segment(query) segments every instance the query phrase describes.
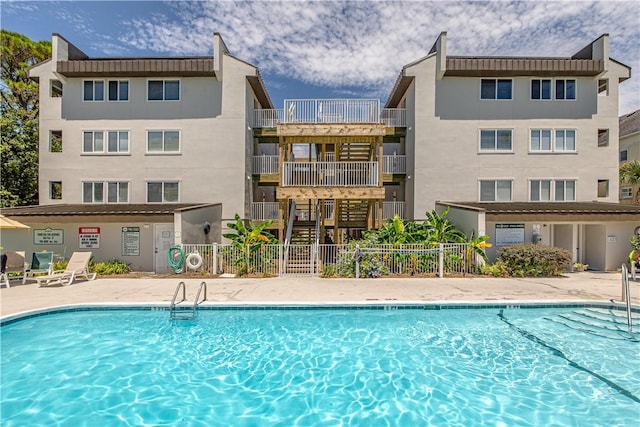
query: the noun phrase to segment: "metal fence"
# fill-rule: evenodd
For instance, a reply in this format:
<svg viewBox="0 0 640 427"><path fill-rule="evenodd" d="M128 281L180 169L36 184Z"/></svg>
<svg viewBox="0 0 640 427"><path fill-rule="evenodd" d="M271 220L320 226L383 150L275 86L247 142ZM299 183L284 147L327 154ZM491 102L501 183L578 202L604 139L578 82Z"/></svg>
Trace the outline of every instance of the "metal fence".
<svg viewBox="0 0 640 427"><path fill-rule="evenodd" d="M195 253L203 260L199 268L183 267L190 271L212 274L254 275L268 277L297 275L302 276L346 277L417 276L432 276L463 275L476 272L482 261L468 244L438 244L430 246L418 245L385 245L381 244L362 246L353 243L347 244L289 245L288 249L284 244L264 245L255 250L228 245L215 244L211 245L193 244L182 245L186 257Z"/></svg>
<svg viewBox="0 0 640 427"><path fill-rule="evenodd" d="M365 187L378 186L378 162L284 162L283 166L282 187L297 186L314 186L318 187L339 186L354 186Z"/></svg>
<svg viewBox="0 0 640 427"><path fill-rule="evenodd" d="M275 128L278 124L299 123L381 123L389 127L406 127L406 109L380 109L378 100L333 100L315 99L313 100L285 100L285 109L254 109L253 114L252 126L256 128Z"/></svg>

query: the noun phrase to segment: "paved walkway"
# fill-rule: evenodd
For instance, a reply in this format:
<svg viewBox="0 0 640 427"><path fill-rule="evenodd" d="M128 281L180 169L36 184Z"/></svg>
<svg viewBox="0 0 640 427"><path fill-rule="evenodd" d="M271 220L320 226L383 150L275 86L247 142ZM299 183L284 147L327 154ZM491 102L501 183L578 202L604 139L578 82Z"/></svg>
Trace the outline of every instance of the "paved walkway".
<svg viewBox="0 0 640 427"><path fill-rule="evenodd" d="M519 279L475 278L394 278L360 279L284 278L255 279L239 278L206 278L208 289L208 302L235 303L330 303L343 302L348 303L386 301L402 302L485 301L608 301L621 299L621 277L619 273L600 273L585 272L568 274L561 278ZM23 285L17 283L10 288L0 288L1 316L6 316L26 311L71 304L92 303L148 303L169 304L180 277L162 278L145 277L130 279L99 278L93 281L81 281L65 287L38 287L34 282ZM202 279L186 279L187 299L192 301ZM640 281L631 282L632 303L640 305Z"/></svg>

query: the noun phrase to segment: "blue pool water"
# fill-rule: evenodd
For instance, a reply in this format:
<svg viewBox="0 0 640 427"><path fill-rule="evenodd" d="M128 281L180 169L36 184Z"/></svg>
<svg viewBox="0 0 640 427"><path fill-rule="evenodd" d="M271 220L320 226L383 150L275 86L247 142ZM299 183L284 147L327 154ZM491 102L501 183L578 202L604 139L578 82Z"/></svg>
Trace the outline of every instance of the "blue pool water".
<svg viewBox="0 0 640 427"><path fill-rule="evenodd" d="M623 312L594 307L536 308L433 309L388 307L384 309L317 309L201 310L196 321L169 321L167 310L102 310L63 312L28 318L1 326L1 422L2 426L267 426L467 426L480 425L503 426L636 426L640 417L640 344L628 338Z"/></svg>

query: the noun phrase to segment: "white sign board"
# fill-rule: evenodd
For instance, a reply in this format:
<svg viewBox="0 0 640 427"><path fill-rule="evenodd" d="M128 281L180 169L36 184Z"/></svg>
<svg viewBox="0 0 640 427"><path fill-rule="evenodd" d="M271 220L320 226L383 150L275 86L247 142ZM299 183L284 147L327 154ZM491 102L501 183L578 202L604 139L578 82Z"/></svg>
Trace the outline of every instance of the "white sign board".
<svg viewBox="0 0 640 427"><path fill-rule="evenodd" d="M100 227L79 227L79 248L83 249L100 248Z"/></svg>
<svg viewBox="0 0 640 427"><path fill-rule="evenodd" d="M48 228L44 229L33 229L33 241L35 245L58 245L64 243L64 230L60 229L53 229Z"/></svg>
<svg viewBox="0 0 640 427"><path fill-rule="evenodd" d="M495 240L497 246L504 246L524 243L525 239L525 228L524 224L496 224L495 229Z"/></svg>
<svg viewBox="0 0 640 427"><path fill-rule="evenodd" d="M123 227L121 235L121 252L122 256L140 256L140 227Z"/></svg>

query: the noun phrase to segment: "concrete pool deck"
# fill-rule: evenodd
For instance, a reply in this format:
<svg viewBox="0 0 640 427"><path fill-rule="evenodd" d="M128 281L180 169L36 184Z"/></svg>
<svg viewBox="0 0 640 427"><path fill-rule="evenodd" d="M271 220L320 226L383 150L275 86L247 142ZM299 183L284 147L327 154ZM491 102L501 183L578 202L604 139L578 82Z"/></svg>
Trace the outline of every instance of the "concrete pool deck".
<svg viewBox="0 0 640 427"><path fill-rule="evenodd" d="M99 278L93 281L79 281L67 287L39 287L33 282L22 285L18 280L9 288L0 288L0 316L7 316L26 311L73 304L118 303L156 303L162 305L169 304L179 281L185 280L188 301L193 301L201 281L207 281L207 302L214 303L350 303L385 302L449 302L572 301L621 301L621 274L612 272L580 272L557 278L435 278L322 279L304 277L262 278L182 278L178 276L167 278L142 277L138 278ZM640 281L630 281L631 302L635 305L640 305Z"/></svg>

